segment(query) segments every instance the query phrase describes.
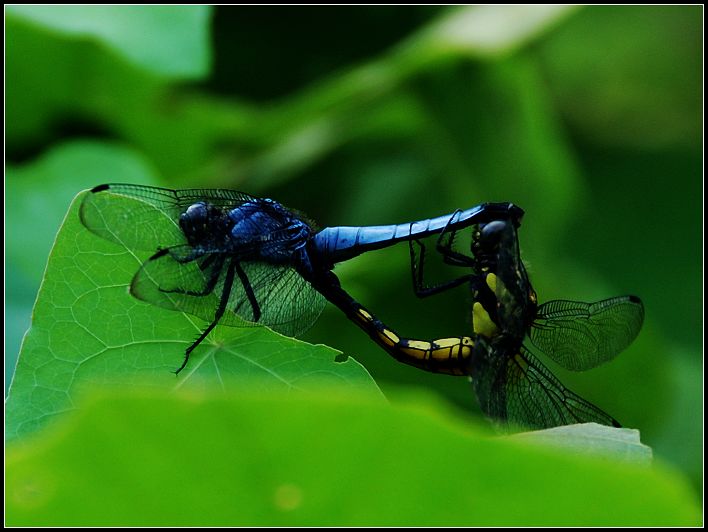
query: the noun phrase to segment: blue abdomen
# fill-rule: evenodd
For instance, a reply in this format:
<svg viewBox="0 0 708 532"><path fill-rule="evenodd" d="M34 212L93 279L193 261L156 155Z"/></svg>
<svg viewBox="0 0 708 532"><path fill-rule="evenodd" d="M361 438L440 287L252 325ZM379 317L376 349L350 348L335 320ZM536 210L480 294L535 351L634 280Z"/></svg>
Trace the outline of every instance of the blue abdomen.
<svg viewBox="0 0 708 532"><path fill-rule="evenodd" d="M497 219L515 219L520 220L523 215L523 210L510 203L485 203L466 210L424 220L394 225L370 226L347 226L329 227L322 230L313 236L313 246L316 253L324 260L332 264L352 258L367 251L383 248L399 242L421 238L447 230L454 231L479 223L484 223Z"/></svg>

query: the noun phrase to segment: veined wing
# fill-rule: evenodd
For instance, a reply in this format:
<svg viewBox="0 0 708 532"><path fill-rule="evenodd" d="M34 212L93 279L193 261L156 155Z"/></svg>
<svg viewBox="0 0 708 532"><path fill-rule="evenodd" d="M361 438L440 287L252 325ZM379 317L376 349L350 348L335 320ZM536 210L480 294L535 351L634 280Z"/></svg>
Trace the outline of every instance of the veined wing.
<svg viewBox="0 0 708 532"><path fill-rule="evenodd" d="M634 296L622 296L591 303L561 300L554 300L540 306L530 332L530 338L533 344L552 359L565 368L576 371L581 371L593 368L613 358L632 343L638 334L643 324L644 310L641 300Z"/></svg>
<svg viewBox="0 0 708 532"><path fill-rule="evenodd" d="M472 359L471 377L481 408L486 415L504 425L508 424L538 429L578 423L595 422L606 425L620 427L619 422L598 408L566 388L546 367L521 345L514 349L505 350L502 343L489 343L482 339L478 339Z"/></svg>
<svg viewBox="0 0 708 532"><path fill-rule="evenodd" d="M109 184L95 187L85 196L80 208L80 217L83 225L95 234L107 240L121 244L128 249L151 251L187 243L178 223L179 217L190 205L200 201L206 201L218 207L233 208L256 199L244 193L221 189L198 189L176 190L129 184Z"/></svg>
<svg viewBox="0 0 708 532"><path fill-rule="evenodd" d="M292 267L259 262L245 262L241 264L261 311L261 315L257 323L266 325L275 330L289 336L298 336L307 330L317 319L326 305L326 299ZM254 322L251 306L245 302L246 296L245 289L242 283L235 283L227 309L249 321Z"/></svg>
<svg viewBox="0 0 708 532"><path fill-rule="evenodd" d="M194 315L206 321L212 322L222 297L227 297L226 310L219 323L232 326L266 325L284 334L295 336L305 331L317 318L325 306L325 298L291 267L247 260L238 264L244 276L236 275L229 294L224 294L227 271L234 258L215 253L207 254L193 260L185 261L192 249L188 246L177 246L159 252L145 262L132 281L131 292L137 298L161 307Z"/></svg>

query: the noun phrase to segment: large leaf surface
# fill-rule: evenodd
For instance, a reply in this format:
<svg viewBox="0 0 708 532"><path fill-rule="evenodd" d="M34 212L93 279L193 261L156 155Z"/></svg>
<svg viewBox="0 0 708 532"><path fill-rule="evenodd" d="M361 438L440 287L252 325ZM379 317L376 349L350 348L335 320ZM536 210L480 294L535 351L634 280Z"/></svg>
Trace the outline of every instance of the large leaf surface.
<svg viewBox="0 0 708 532"><path fill-rule="evenodd" d="M172 396L110 397L89 407L42 440L11 447L7 459L7 524L30 526L348 526L451 526L455 525L608 526L697 525L700 521L700 509L685 480L660 465L650 468L597 459L551 447L498 438L430 408L394 409L384 404L331 393L326 396L276 393L229 396L190 394Z"/></svg>
<svg viewBox="0 0 708 532"><path fill-rule="evenodd" d="M178 377L173 372L181 363L185 350L206 326L201 320L181 313L163 310L135 299L128 294L129 283L142 262L150 253L140 256L89 233L79 222L78 207L83 195L79 195L73 203L57 236L34 309L31 328L25 336L7 401L6 436L11 439L36 430L61 413L74 408L76 397L85 390L108 386L131 387L139 384L161 389L231 387L257 381L263 389L306 389L324 384L365 389L378 395L378 389L365 369L352 359L335 363L338 352L324 346L315 346L276 334L262 327L217 329L192 355L189 364Z"/></svg>
<svg viewBox="0 0 708 532"><path fill-rule="evenodd" d="M6 278L8 293L6 304L5 342L6 358L6 395L23 336L30 324L31 312L58 228L66 215L66 209L77 191L95 186L98 179L110 182L125 182L141 184L157 184L157 176L149 163L135 151L121 145L92 141L76 141L58 145L30 163L23 165L7 165L6 170L6 192L9 199L6 205L6 225L12 229L6 233Z"/></svg>

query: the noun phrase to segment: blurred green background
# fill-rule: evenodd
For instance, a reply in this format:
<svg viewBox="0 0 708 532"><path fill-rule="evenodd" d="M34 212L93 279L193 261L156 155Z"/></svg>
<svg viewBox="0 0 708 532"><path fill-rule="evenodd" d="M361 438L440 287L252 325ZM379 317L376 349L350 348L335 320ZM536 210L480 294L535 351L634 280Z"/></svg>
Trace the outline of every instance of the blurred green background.
<svg viewBox="0 0 708 532"><path fill-rule="evenodd" d="M527 211L520 234L522 252L541 301L563 298L589 301L622 294L638 294L646 306L646 322L638 341L615 361L589 373L571 374L548 364L564 383L642 434L655 453L680 467L700 490L702 479L702 52L702 6L564 7L37 7L6 7L6 393L54 236L70 202L80 190L105 182L97 167L122 164L127 175L155 175L154 184L170 187L228 187L275 199L304 212L323 226L396 223L435 216L487 201L512 201ZM401 334L422 339L469 333L468 295L463 288L422 302L413 297L406 246L363 256L336 268L345 288ZM331 307L303 339L332 346L360 361L394 402L401 383L432 389L473 416L480 415L467 380L429 374L396 363Z"/></svg>

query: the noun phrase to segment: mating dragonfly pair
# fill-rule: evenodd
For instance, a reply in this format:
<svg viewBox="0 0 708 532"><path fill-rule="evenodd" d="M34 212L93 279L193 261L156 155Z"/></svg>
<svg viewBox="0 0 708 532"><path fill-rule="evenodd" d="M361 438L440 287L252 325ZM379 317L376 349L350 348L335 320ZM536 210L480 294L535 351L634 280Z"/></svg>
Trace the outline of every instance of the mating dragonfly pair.
<svg viewBox="0 0 708 532"><path fill-rule="evenodd" d="M319 231L302 215L274 201L233 191L209 189L180 191L133 185L101 185L89 191L80 208L81 222L92 232L129 249L155 252L133 277L130 292L137 298L167 309L190 313L210 323L186 352L178 373L187 365L190 355L218 323L234 326L262 324L288 335L299 335L315 321L329 300L398 361L429 371L470 377L483 413L498 422L537 428L592 421L619 426L612 417L564 387L524 345L525 337L560 365L573 370L588 370L614 357L634 340L643 323L643 306L636 296L617 297L591 304L571 301L552 301L540 306L520 257L517 231L524 211L510 203L489 203L432 219L390 226L332 227ZM333 270L336 263L404 241L409 243L415 291L421 298L467 283L473 296L472 335L426 341L401 337L343 290ZM441 285L426 287L424 277L426 250L420 239L438 234L436 249L446 263L463 268L466 273ZM465 229L473 232L470 250L457 250L457 234Z"/></svg>

